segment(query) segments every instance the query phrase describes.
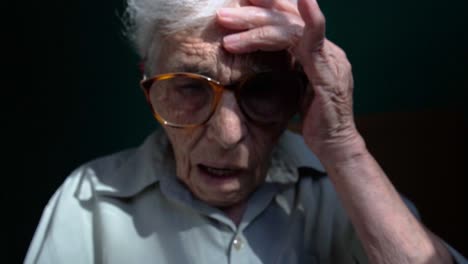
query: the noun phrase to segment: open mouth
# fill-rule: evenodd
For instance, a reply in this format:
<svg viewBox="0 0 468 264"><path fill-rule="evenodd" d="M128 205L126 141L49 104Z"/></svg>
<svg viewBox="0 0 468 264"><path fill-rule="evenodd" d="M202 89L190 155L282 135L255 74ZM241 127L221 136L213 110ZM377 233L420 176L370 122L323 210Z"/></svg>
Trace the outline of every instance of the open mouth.
<svg viewBox="0 0 468 264"><path fill-rule="evenodd" d="M198 166L200 170L204 173L209 175L213 177L225 178L234 177L238 176L241 172L243 170L238 169L220 168L210 167L205 165L199 164Z"/></svg>

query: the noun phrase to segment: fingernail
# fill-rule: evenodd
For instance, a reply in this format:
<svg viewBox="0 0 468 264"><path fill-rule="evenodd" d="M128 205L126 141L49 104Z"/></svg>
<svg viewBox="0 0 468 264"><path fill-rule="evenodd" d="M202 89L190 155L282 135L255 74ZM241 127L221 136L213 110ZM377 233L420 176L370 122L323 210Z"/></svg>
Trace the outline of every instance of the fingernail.
<svg viewBox="0 0 468 264"><path fill-rule="evenodd" d="M232 9L234 8L221 8L217 10L217 12L218 16L225 17L232 17L235 13Z"/></svg>

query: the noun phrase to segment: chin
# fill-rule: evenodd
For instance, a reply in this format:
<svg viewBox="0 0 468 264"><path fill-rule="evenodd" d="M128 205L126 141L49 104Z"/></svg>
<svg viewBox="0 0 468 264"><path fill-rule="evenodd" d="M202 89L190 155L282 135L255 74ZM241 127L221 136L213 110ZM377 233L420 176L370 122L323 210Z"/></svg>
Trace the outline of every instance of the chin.
<svg viewBox="0 0 468 264"><path fill-rule="evenodd" d="M213 194L214 193L207 195L199 197L199 199L212 206L221 208L224 207L230 207L238 204L246 200L246 197L237 191L220 191Z"/></svg>
<svg viewBox="0 0 468 264"><path fill-rule="evenodd" d="M219 206L229 206L238 203L243 200L243 196L238 193L234 192L223 192L220 194L214 195L208 198L206 202L210 202L214 205Z"/></svg>
<svg viewBox="0 0 468 264"><path fill-rule="evenodd" d="M221 209L228 208L236 206L240 204L245 200L243 199L237 199L235 200L215 200L211 202L206 202L210 205L214 207L220 208Z"/></svg>

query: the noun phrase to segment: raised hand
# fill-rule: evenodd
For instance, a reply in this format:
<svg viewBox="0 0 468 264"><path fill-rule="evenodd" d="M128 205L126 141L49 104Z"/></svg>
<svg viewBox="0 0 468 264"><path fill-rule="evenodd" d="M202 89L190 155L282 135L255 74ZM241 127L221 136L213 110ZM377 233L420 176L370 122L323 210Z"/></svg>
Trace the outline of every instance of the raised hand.
<svg viewBox="0 0 468 264"><path fill-rule="evenodd" d="M299 0L297 4L288 0L250 0L248 5L232 8L224 8L218 11L218 23L224 27L235 30L236 33L226 36L223 44L225 49L233 53L245 53L259 50L266 51L288 50L299 61L308 77L314 96L313 100L306 103L302 125L302 133L307 144L317 155L323 163L340 161L349 157L362 150L364 146L363 142L355 127L352 108L353 79L350 64L343 50L325 38L325 19L316 1L312 0Z"/></svg>

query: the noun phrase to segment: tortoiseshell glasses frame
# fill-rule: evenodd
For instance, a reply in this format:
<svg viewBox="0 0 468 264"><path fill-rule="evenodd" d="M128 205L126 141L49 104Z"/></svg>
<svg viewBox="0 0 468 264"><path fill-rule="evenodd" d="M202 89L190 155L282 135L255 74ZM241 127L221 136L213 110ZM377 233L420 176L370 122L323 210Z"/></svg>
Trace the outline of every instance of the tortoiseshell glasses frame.
<svg viewBox="0 0 468 264"><path fill-rule="evenodd" d="M299 71L288 71L284 72L262 72L242 78L240 81L229 85L223 85L218 81L206 76L200 74L185 72L179 72L159 74L149 78L144 77L140 84L155 119L163 125L178 128L194 128L205 124L212 116L215 112L218 106L224 90L228 90L233 91L237 101L244 115L250 120L257 123L262 123L262 118L253 118L251 113L246 109L246 103L242 103L244 91L248 83L255 79L256 77L261 76L267 80L271 78L270 84L274 84L276 79L284 80L287 84L291 84L294 89L284 89L286 94L293 94L289 97L294 97L292 102L297 104L297 109L287 109L291 112L289 118L298 111L303 96L307 85L307 78L303 72ZM164 117L156 110L151 99L151 89L155 83L173 79L182 77L187 78L208 85L212 91L212 98L206 116L195 122L183 124L172 122ZM297 102L293 101L297 99ZM292 105L293 108L296 106Z"/></svg>

